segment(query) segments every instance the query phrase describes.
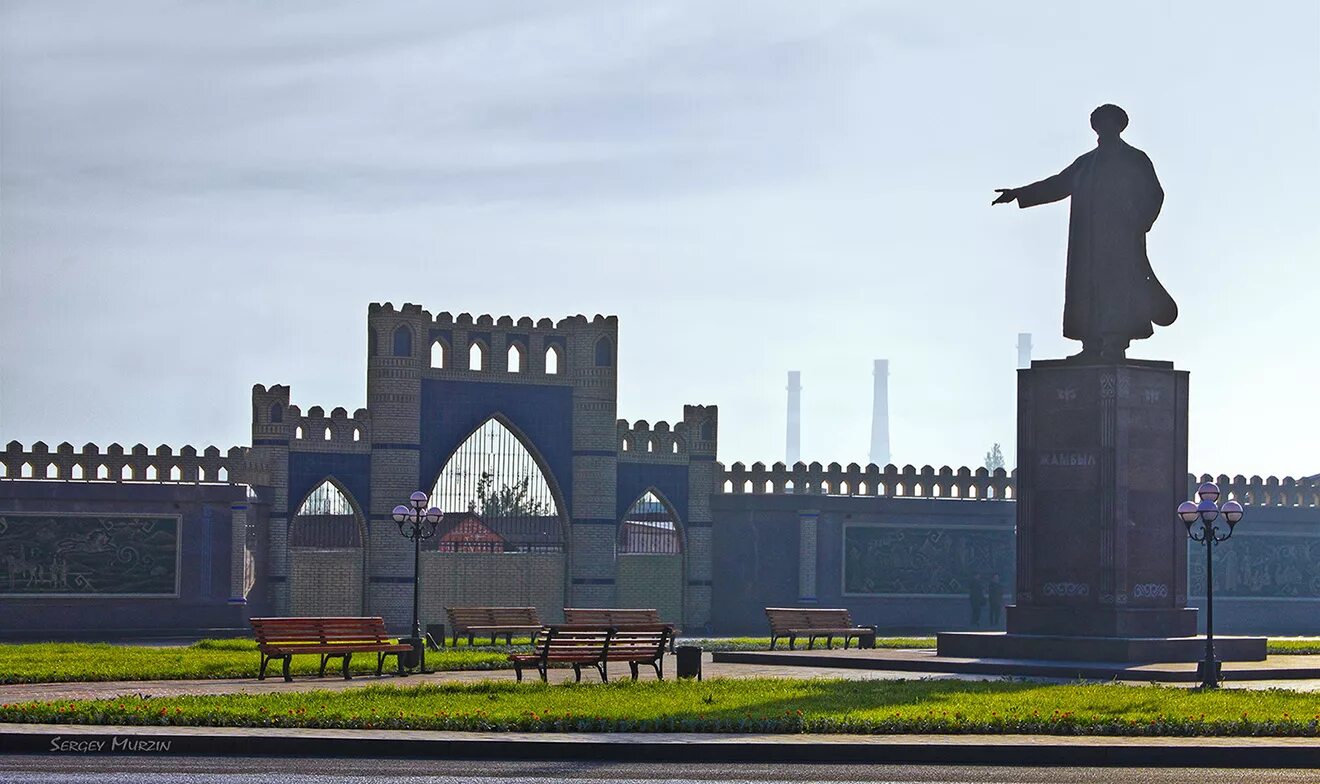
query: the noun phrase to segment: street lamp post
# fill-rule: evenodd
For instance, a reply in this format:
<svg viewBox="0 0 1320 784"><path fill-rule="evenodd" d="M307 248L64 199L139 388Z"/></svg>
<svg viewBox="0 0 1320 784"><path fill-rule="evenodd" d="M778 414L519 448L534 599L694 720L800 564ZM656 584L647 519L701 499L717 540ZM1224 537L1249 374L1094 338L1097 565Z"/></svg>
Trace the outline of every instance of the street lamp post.
<svg viewBox="0 0 1320 784"><path fill-rule="evenodd" d="M415 654L414 658L419 672L425 673L425 647L422 634L419 612L420 600L420 545L422 540L432 537L443 516L441 510L435 507L427 508L428 496L425 492L417 491L411 494L407 505L398 505L393 509L392 518L398 526L401 534L414 542L414 559L412 637L409 641L413 646Z"/></svg>
<svg viewBox="0 0 1320 784"><path fill-rule="evenodd" d="M1220 662L1216 659L1213 636L1213 586L1212 555L1213 547L1231 537L1235 527L1243 519L1244 511L1242 506L1237 500L1229 500L1221 506L1216 503L1221 494L1218 486L1210 481L1200 485L1197 491L1199 502L1185 501L1178 506L1177 514L1186 527L1189 538L1204 545L1206 549L1206 639L1205 658L1197 668L1202 688L1217 688L1220 680ZM1227 530L1221 533L1215 522L1221 514L1228 526ZM1199 520L1201 524L1199 529L1192 528Z"/></svg>

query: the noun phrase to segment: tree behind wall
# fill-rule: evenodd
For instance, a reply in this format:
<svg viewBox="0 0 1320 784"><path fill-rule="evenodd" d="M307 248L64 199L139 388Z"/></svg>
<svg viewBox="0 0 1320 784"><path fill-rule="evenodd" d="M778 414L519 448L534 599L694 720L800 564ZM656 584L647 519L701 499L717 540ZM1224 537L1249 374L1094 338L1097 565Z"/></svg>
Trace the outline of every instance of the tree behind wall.
<svg viewBox="0 0 1320 784"><path fill-rule="evenodd" d="M985 468L989 471L1005 468L1005 463L1000 444L996 442L990 451L986 453L984 463Z"/></svg>
<svg viewBox="0 0 1320 784"><path fill-rule="evenodd" d="M551 513L547 504L530 497L530 477L525 477L511 484L505 484L497 490L494 486L494 475L490 472L483 471L477 484L477 500L469 504L469 511L477 512L483 519L506 517L531 517L547 515Z"/></svg>

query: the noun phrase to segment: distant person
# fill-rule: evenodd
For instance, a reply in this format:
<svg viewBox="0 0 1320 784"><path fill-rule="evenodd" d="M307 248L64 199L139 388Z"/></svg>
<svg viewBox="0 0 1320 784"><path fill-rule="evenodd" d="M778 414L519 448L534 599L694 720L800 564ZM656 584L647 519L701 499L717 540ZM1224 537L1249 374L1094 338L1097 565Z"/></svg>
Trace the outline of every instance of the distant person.
<svg viewBox="0 0 1320 784"><path fill-rule="evenodd" d="M971 613L971 625L978 628L981 624L981 615L986 602L986 598L985 589L981 581L980 575L973 575L969 581L968 591Z"/></svg>
<svg viewBox="0 0 1320 784"><path fill-rule="evenodd" d="M1003 606L1003 586L999 573L994 573L988 585L987 596L989 611L989 621L991 626L996 628L1000 625L1001 619L1001 613Z"/></svg>

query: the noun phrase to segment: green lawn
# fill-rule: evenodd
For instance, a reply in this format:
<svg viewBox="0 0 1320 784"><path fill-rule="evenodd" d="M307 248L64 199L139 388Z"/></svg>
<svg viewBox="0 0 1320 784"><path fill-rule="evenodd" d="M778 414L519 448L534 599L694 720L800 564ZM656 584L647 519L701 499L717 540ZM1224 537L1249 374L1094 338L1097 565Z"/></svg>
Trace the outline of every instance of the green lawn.
<svg viewBox="0 0 1320 784"><path fill-rule="evenodd" d="M1267 643L1267 653L1273 655L1293 655L1320 654L1320 638L1312 638L1308 639L1269 639Z"/></svg>
<svg viewBox="0 0 1320 784"><path fill-rule="evenodd" d="M255 677L260 662L254 641L245 639L201 640L189 646L135 646L94 643L56 643L0 644L0 683L27 683L79 681L152 680ZM513 647L483 645L480 639L470 648L463 639L455 646L427 652L428 668L442 670L495 669L508 667L507 655L510 650L529 651L529 639L515 639ZM758 650L768 648L768 638L726 638L695 641L708 650ZM891 638L877 641L879 647L934 647L933 638ZM320 664L316 656L295 657L292 670L295 675L314 674ZM354 673L374 672L375 656L359 654L352 663ZM278 677L280 662L273 662L267 672Z"/></svg>
<svg viewBox="0 0 1320 784"><path fill-rule="evenodd" d="M155 698L124 698L96 701L13 704L0 707L0 721L58 723L426 729L477 731L638 731L890 733L1024 733L1043 734L1316 736L1320 707L1314 694L1274 690L1198 690L1158 686L1096 685L1046 685L1023 682L762 680L713 679L705 682L681 681L570 685L519 684L504 682L419 687L371 686L356 690Z"/></svg>
<svg viewBox="0 0 1320 784"><path fill-rule="evenodd" d="M255 641L229 638L225 640L203 640L185 647L124 646L98 643L45 643L0 645L0 683L35 683L44 682L225 678L256 677L260 660ZM507 666L507 651L462 646L427 653L427 666L433 669L489 669ZM296 674L314 674L319 666L319 656L294 656L292 671ZM374 672L376 656L360 653L352 662L354 673ZM280 678L280 662L273 662L267 670ZM395 663L392 657L387 660L387 669Z"/></svg>
<svg viewBox="0 0 1320 784"><path fill-rule="evenodd" d="M254 641L242 639L204 640L185 647L129 646L93 643L56 643L0 644L0 683L29 683L75 681L149 680L255 677L260 662ZM476 645L469 647L461 639L458 646L427 652L427 667L440 670L496 669L508 667L507 654L510 650L529 650L526 639L516 640L514 647ZM769 638L744 637L707 639L692 641L709 651L726 650L767 650ZM1320 654L1320 640L1270 640L1270 654ZM934 648L934 638L894 637L876 639L878 648ZM315 656L295 657L293 671L297 675L315 674L319 662ZM354 673L374 672L375 656L359 654L353 664ZM279 676L279 662L274 662L267 673Z"/></svg>

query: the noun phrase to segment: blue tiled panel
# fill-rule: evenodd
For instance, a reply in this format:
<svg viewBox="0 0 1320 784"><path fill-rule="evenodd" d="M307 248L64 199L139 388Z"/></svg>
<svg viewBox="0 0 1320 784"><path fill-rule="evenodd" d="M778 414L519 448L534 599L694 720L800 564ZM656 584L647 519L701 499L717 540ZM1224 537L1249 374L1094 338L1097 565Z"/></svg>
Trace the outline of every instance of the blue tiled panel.
<svg viewBox="0 0 1320 784"><path fill-rule="evenodd" d="M648 488L655 487L672 504L682 523L686 524L689 517L689 474L687 465L633 463L619 462L617 472L617 519L621 520L629 508Z"/></svg>
<svg viewBox="0 0 1320 784"><path fill-rule="evenodd" d="M325 479L332 476L344 486L364 513L370 509L370 477L371 455L363 454L317 453L290 453L289 458L288 514L294 514L304 498Z"/></svg>

